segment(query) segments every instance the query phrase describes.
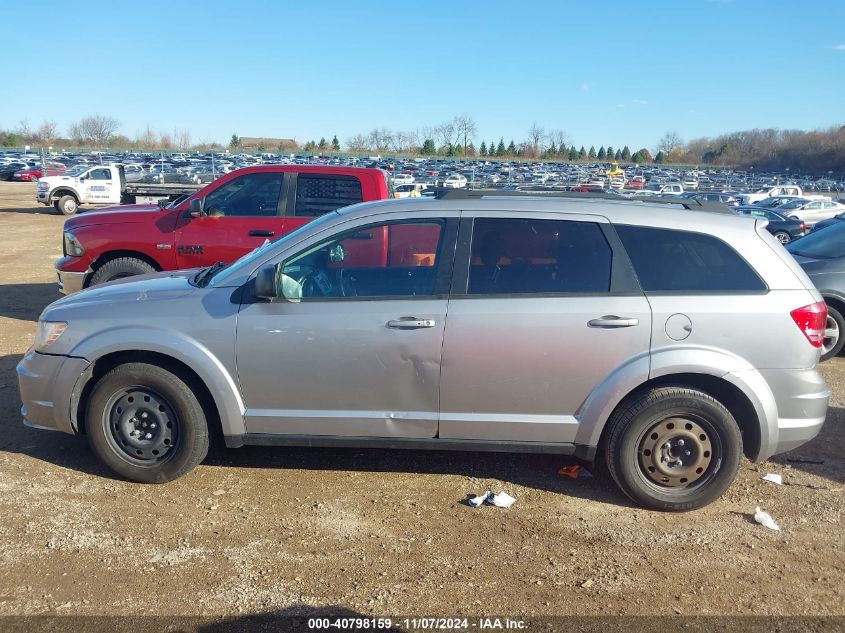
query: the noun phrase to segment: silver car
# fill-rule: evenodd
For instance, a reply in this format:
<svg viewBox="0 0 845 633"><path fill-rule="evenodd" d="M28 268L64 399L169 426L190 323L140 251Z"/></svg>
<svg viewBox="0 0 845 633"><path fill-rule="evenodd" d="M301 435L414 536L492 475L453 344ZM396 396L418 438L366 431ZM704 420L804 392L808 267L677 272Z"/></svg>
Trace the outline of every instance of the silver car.
<svg viewBox="0 0 845 633"><path fill-rule="evenodd" d="M408 199L364 204L329 213L234 262L200 270L148 275L102 285L52 303L40 316L36 341L18 366L23 417L30 426L87 435L95 454L118 474L139 482L167 482L188 472L205 458L211 430L221 430L227 444L377 447L551 453L603 460L622 491L643 506L663 510L692 510L717 499L733 480L743 453L755 461L797 447L817 435L825 418L830 393L817 369L827 308L809 279L758 219L683 210L639 201L467 195L462 199Z"/></svg>

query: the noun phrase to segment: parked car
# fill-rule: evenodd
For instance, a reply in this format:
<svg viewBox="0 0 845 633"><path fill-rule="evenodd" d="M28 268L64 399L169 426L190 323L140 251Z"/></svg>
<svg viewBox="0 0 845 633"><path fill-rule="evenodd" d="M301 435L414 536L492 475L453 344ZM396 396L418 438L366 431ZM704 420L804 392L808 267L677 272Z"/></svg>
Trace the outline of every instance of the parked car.
<svg viewBox="0 0 845 633"><path fill-rule="evenodd" d="M443 188L463 188L467 186L467 178L461 174L454 173L447 176L444 180L442 184Z"/></svg>
<svg viewBox="0 0 845 633"><path fill-rule="evenodd" d="M786 248L798 262L819 291L827 304L828 311L825 325L823 331L822 362L839 354L845 345L845 224L841 222L819 231L815 230L801 240L788 244Z"/></svg>
<svg viewBox="0 0 845 633"><path fill-rule="evenodd" d="M26 163L16 162L12 162L0 165L0 181L7 181L12 180L15 173L27 168Z"/></svg>
<svg viewBox="0 0 845 633"><path fill-rule="evenodd" d="M95 455L122 477L155 484L183 476L206 457L210 432L220 431L229 447L257 444L547 452L604 460L620 489L637 503L657 510L686 512L718 499L734 479L743 453L758 461L801 445L817 435L825 418L830 393L816 367L827 308L807 276L755 219L719 213L688 212L640 202L503 196L450 198L394 200L352 206L323 216L231 263L117 281L52 303L40 316L35 343L17 366L23 414L29 425L87 436ZM206 196L206 208L221 203Z"/></svg>
<svg viewBox="0 0 845 633"><path fill-rule="evenodd" d="M783 244L787 244L796 239L802 237L808 233L809 229L805 223L791 218L788 218L774 211L766 209L760 209L752 207L742 207L737 210L742 215L746 215L763 218L769 221L766 228L769 232Z"/></svg>
<svg viewBox="0 0 845 633"><path fill-rule="evenodd" d="M223 176L174 207L162 209L156 204L116 207L88 213L68 219L64 224L63 257L55 262L60 290L67 295L97 284L133 275L162 271L207 266L219 261L230 262L264 243L297 228L318 216L344 206L364 201L386 199L390 193L384 172L380 170L344 167L293 165L268 165L246 168Z"/></svg>
<svg viewBox="0 0 845 633"><path fill-rule="evenodd" d="M18 181L36 181L45 176L57 176L63 174L66 170L65 165L58 163L47 163L46 169L41 166L29 166L21 169L13 174L12 179Z"/></svg>
<svg viewBox="0 0 845 633"><path fill-rule="evenodd" d="M831 218L841 213L845 212L845 205L831 200L811 200L810 199L796 199L777 208L779 212L787 217L794 218L803 221L809 226L813 226L818 222Z"/></svg>
<svg viewBox="0 0 845 633"><path fill-rule="evenodd" d="M834 225L839 223L845 220L845 212L844 212L822 221L816 223L813 227L813 231L817 231L826 227Z"/></svg>

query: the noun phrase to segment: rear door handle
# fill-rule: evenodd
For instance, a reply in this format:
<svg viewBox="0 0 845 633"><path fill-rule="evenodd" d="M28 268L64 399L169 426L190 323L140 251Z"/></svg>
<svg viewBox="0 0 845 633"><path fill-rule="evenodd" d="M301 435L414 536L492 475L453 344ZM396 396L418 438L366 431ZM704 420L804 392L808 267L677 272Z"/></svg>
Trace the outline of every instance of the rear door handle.
<svg viewBox="0 0 845 633"><path fill-rule="evenodd" d="M388 321L386 325L390 328L399 329L410 329L431 328L435 326L435 321L431 319L419 319L412 317L401 317L400 319Z"/></svg>
<svg viewBox="0 0 845 633"><path fill-rule="evenodd" d="M270 237L274 236L275 232L271 230L249 230L249 236L260 237Z"/></svg>
<svg viewBox="0 0 845 633"><path fill-rule="evenodd" d="M616 328L637 326L640 321L636 318L625 318L612 315L608 315L589 321L587 326L597 328Z"/></svg>

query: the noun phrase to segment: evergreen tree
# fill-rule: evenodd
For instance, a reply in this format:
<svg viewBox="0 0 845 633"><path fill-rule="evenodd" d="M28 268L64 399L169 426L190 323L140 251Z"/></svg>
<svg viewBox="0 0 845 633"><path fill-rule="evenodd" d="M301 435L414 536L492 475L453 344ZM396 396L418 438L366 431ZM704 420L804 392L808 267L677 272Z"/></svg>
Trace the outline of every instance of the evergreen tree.
<svg viewBox="0 0 845 633"><path fill-rule="evenodd" d="M494 141L488 145L488 155L492 157L495 156L496 150L496 146Z"/></svg>
<svg viewBox="0 0 845 633"><path fill-rule="evenodd" d="M336 135L334 135L331 144L333 151L339 151L340 149L340 144L338 139Z"/></svg>
<svg viewBox="0 0 845 633"><path fill-rule="evenodd" d="M511 156L516 156L517 152L515 144L513 140L511 140L510 143L507 148L506 153Z"/></svg>
<svg viewBox="0 0 845 633"><path fill-rule="evenodd" d="M659 151L657 155L655 156L654 161L661 164L666 162L666 157L663 151Z"/></svg>
<svg viewBox="0 0 845 633"><path fill-rule="evenodd" d="M422 146L421 151L422 154L428 156L432 156L436 154L436 150L434 142L432 139L425 139Z"/></svg>
<svg viewBox="0 0 845 633"><path fill-rule="evenodd" d="M597 155L597 159L601 160L605 160L607 157L606 151L604 147L605 146L601 146Z"/></svg>
<svg viewBox="0 0 845 633"><path fill-rule="evenodd" d="M588 154L588 159L591 160L595 160L596 158L596 151L593 145L591 147Z"/></svg>
<svg viewBox="0 0 845 633"><path fill-rule="evenodd" d="M546 157L549 158L553 158L557 153L556 144L552 141L549 146L545 153Z"/></svg>
<svg viewBox="0 0 845 633"><path fill-rule="evenodd" d="M241 143L240 139L237 134L233 133L230 140L229 146L231 149L235 149L239 148Z"/></svg>
<svg viewBox="0 0 845 633"><path fill-rule="evenodd" d="M606 158L611 161L614 157L614 151L612 147L613 146L608 146L606 150Z"/></svg>
<svg viewBox="0 0 845 633"><path fill-rule="evenodd" d="M632 157L633 162L638 164L643 163L651 163L653 160L651 155L647 148L642 148L634 153Z"/></svg>
<svg viewBox="0 0 845 633"><path fill-rule="evenodd" d="M506 150L505 146L503 142L503 137L500 137L500 140L497 146L496 151L496 156L502 156L504 155Z"/></svg>
<svg viewBox="0 0 845 633"><path fill-rule="evenodd" d="M486 142L482 140L479 150L479 155L482 156L486 156L487 154L487 149Z"/></svg>
<svg viewBox="0 0 845 633"><path fill-rule="evenodd" d="M473 143L471 142L470 141L466 148L466 156L476 156L477 152L477 151Z"/></svg>
<svg viewBox="0 0 845 633"><path fill-rule="evenodd" d="M615 153L614 158L616 161L620 161L622 158L622 151L618 149L617 149Z"/></svg>
<svg viewBox="0 0 845 633"><path fill-rule="evenodd" d="M318 142L318 147L321 151L326 149L328 148L328 144L325 138L321 136L319 143Z"/></svg>
<svg viewBox="0 0 845 633"><path fill-rule="evenodd" d="M576 148L574 145L570 147L568 157L570 161L577 161L579 156Z"/></svg>
<svg viewBox="0 0 845 633"><path fill-rule="evenodd" d="M631 153L629 147L625 145L622 151L622 160L625 161L629 161L631 158Z"/></svg>
<svg viewBox="0 0 845 633"><path fill-rule="evenodd" d="M587 152L584 147L582 145L578 153L578 158L579 160L583 160L587 158Z"/></svg>

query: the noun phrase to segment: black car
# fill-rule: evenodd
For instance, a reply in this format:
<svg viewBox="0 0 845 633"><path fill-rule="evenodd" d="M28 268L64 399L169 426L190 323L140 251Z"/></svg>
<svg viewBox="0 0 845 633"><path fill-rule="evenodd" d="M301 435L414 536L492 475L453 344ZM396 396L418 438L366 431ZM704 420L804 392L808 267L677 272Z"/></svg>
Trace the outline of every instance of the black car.
<svg viewBox="0 0 845 633"><path fill-rule="evenodd" d="M840 353L845 343L845 279L845 222L840 222L821 231L815 231L798 241L788 244L786 248L804 270L823 297L828 307L828 316L823 339L821 360L826 360Z"/></svg>
<svg viewBox="0 0 845 633"><path fill-rule="evenodd" d="M14 173L18 171L27 167L26 163L18 162L14 162L8 164L0 165L0 181L7 181L11 180Z"/></svg>
<svg viewBox="0 0 845 633"><path fill-rule="evenodd" d="M767 230L771 233L783 244L787 244L798 238L807 234L809 230L805 223L796 219L788 218L776 212L771 210L752 207L739 207L735 209L738 214L759 217L768 220Z"/></svg>

